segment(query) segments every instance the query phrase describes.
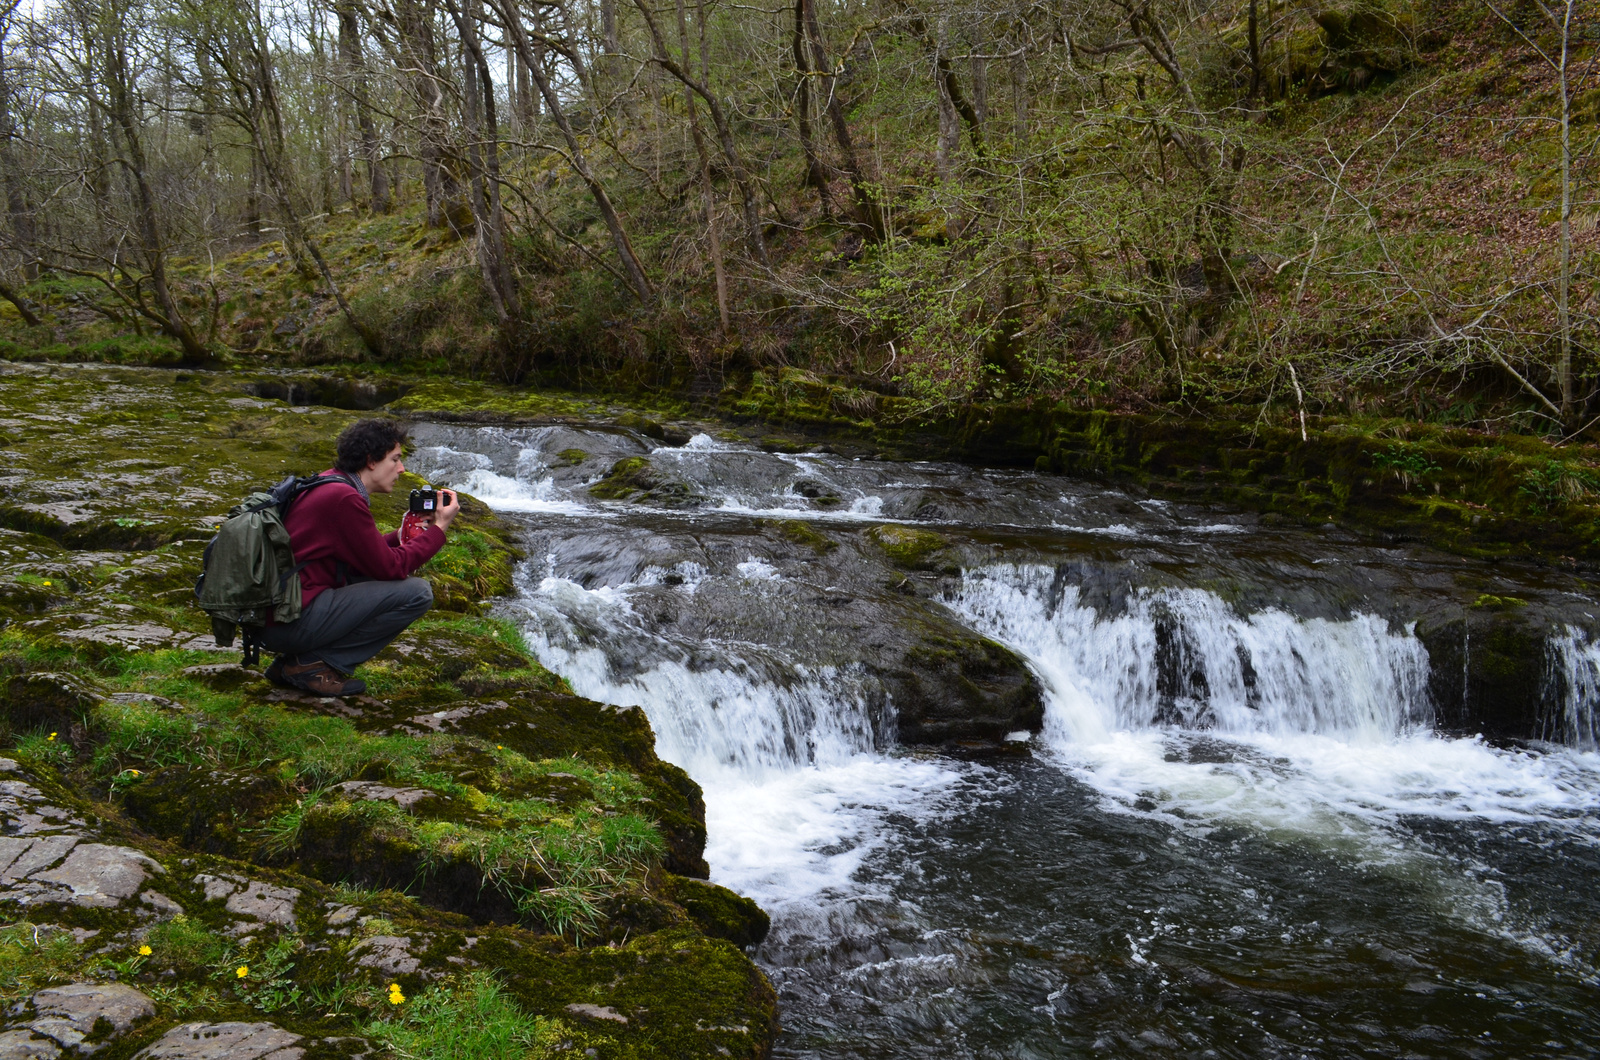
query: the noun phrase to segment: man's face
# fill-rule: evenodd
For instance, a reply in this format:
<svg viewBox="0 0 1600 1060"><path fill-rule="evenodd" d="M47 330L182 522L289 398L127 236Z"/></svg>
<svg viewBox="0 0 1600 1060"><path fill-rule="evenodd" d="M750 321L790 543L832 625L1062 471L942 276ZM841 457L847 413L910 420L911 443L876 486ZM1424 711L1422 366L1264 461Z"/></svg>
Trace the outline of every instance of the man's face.
<svg viewBox="0 0 1600 1060"><path fill-rule="evenodd" d="M392 492L399 477L405 469L401 456L402 446L398 444L380 460L370 462L363 477L372 492L387 494Z"/></svg>

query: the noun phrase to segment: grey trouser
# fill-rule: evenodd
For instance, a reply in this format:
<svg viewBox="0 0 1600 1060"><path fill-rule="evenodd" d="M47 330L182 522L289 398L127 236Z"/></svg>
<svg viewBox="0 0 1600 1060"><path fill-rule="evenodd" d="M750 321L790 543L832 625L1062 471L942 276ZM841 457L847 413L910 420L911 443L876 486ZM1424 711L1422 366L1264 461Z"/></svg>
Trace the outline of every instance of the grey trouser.
<svg viewBox="0 0 1600 1060"><path fill-rule="evenodd" d="M262 646L272 653L316 657L335 670L349 676L358 665L374 656L431 607L433 599L430 583L424 578L412 577L400 580L362 580L320 592L295 622L264 627L261 636Z"/></svg>

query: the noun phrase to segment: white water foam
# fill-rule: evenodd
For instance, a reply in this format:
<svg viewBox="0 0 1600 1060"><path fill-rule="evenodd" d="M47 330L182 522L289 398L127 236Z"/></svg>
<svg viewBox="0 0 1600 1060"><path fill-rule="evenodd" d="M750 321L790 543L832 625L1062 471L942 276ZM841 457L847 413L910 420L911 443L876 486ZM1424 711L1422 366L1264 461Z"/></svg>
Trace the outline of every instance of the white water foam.
<svg viewBox="0 0 1600 1060"><path fill-rule="evenodd" d="M538 448L524 448L519 454L514 477L498 473L490 459L482 454L461 451L445 446L420 447L411 459L426 479L444 481L498 510L571 515L599 515L601 510L574 501L559 493Z"/></svg>
<svg viewBox="0 0 1600 1060"><path fill-rule="evenodd" d="M1305 620L1272 610L1239 617L1215 595L1196 590L1156 590L1131 593L1124 613L1103 616L1083 604L1075 586L1056 586L1052 567L1004 566L969 572L948 603L977 628L1019 650L1035 669L1047 693L1043 749L1099 793L1107 810L1154 816L1199 836L1224 826L1243 826L1267 837L1308 844L1432 890L1442 911L1565 963L1565 945L1530 926L1510 924L1502 885L1472 867L1432 853L1408 827L1417 818L1501 826L1533 836L1552 828L1581 842L1600 844L1600 754L1569 748L1518 750L1495 748L1478 739L1442 739L1427 728L1427 653L1413 635L1364 614L1342 621ZM1202 733L1159 720L1164 695L1157 661L1164 622L1169 662L1191 675L1189 714L1211 722ZM1600 650L1575 638L1571 649L1590 665L1572 695L1591 712L1600 683Z"/></svg>
<svg viewBox="0 0 1600 1060"><path fill-rule="evenodd" d="M810 667L755 645L679 644L643 627L628 598L634 589L669 584L647 573L637 584L591 590L552 575L524 584L525 634L539 661L568 680L578 694L604 702L642 707L650 718L659 755L688 771L701 785L707 805L708 859L716 880L753 897L770 910L806 908L863 894L854 877L863 860L891 838L886 817L923 808L954 786L963 769L955 764L882 755L883 728L892 729L892 711L874 710L882 695L854 668ZM738 566L741 576L764 582L771 567L753 558ZM698 568L672 592L692 592L710 576Z"/></svg>

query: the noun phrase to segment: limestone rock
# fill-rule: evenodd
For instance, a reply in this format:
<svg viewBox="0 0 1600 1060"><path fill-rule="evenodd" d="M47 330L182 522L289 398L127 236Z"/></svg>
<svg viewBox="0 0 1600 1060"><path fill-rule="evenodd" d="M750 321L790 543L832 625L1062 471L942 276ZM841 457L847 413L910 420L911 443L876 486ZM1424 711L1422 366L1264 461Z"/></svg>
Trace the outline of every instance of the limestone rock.
<svg viewBox="0 0 1600 1060"><path fill-rule="evenodd" d="M349 781L334 786L353 800L378 801L392 801L401 808L408 810L421 801L438 797L437 793L423 788L398 788L373 782L359 781Z"/></svg>
<svg viewBox="0 0 1600 1060"><path fill-rule="evenodd" d="M190 1023L173 1028L159 1040L136 1055L135 1060L299 1060L306 1051L299 1046L301 1038L270 1023L225 1022L221 1023Z"/></svg>
<svg viewBox="0 0 1600 1060"><path fill-rule="evenodd" d="M225 908L230 912L266 923L272 923L292 929L296 926L294 909L301 892L294 888L280 887L235 876L216 876L201 874L195 877L194 882L204 887L207 902L226 898Z"/></svg>
<svg viewBox="0 0 1600 1060"><path fill-rule="evenodd" d="M410 954L409 949L411 942L410 938L390 936L375 936L360 943L351 949L350 954L357 957L356 965L374 969L388 975L405 975L415 973L420 967L420 960Z"/></svg>
<svg viewBox="0 0 1600 1060"><path fill-rule="evenodd" d="M146 878L146 869L158 874L164 871L160 865L148 856L130 848L93 843L77 845L61 865L53 870L32 874L29 879L49 884L54 884L69 891L71 904L96 908L109 908L138 893Z"/></svg>
<svg viewBox="0 0 1600 1060"><path fill-rule="evenodd" d="M621 1023L625 1025L629 1022L628 1018L609 1007L583 1003L574 1003L566 1006L566 1011L575 1015Z"/></svg>
<svg viewBox="0 0 1600 1060"><path fill-rule="evenodd" d="M50 1039L35 1036L32 1031L25 1028L0 1032L0 1060L53 1060L61 1054L60 1048Z"/></svg>
<svg viewBox="0 0 1600 1060"><path fill-rule="evenodd" d="M183 915L185 911L182 905L170 898L154 890L147 890L140 895L140 902L151 908L157 913L168 918Z"/></svg>
<svg viewBox="0 0 1600 1060"><path fill-rule="evenodd" d="M64 1047L86 1053L97 1051L98 1046L84 1041L93 1034L99 1021L104 1019L111 1027L110 1038L124 1034L136 1021L155 1015L155 1005L146 995L125 985L114 984L76 984L46 989L33 997L37 1018L28 1025L36 1033L47 1036Z"/></svg>

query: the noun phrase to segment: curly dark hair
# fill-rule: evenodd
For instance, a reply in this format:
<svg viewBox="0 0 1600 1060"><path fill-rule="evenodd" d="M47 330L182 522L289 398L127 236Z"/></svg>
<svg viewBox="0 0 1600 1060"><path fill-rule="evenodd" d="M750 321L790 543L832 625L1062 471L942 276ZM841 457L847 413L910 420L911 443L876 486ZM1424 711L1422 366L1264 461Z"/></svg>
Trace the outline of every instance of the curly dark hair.
<svg viewBox="0 0 1600 1060"><path fill-rule="evenodd" d="M402 423L386 419L364 419L351 424L338 437L336 444L337 456L334 466L345 473L356 474L366 469L369 463L381 460L397 445L403 445L408 439L408 430Z"/></svg>

